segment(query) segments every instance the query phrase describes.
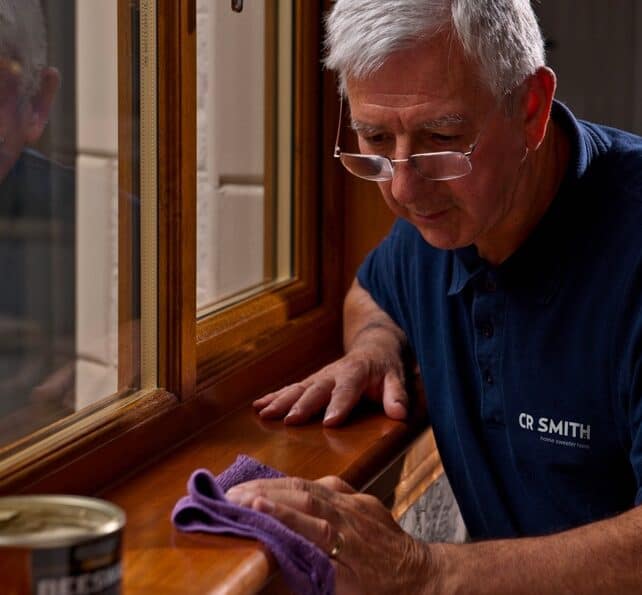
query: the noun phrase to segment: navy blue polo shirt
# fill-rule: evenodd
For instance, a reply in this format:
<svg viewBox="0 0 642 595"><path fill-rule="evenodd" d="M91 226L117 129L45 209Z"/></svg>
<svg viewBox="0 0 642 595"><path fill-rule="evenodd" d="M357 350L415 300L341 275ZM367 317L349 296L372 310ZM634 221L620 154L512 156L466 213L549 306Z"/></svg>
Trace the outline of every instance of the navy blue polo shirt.
<svg viewBox="0 0 642 595"><path fill-rule="evenodd" d="M567 108L556 101L552 116L565 130L572 144L568 170L552 205L524 244L497 268L480 259L474 246L447 252L430 247L410 223L399 219L385 240L367 258L358 272L358 281L405 332L421 369L429 413L441 457L471 537L476 538L547 534L623 512L642 501L642 139L628 133L576 120Z"/></svg>

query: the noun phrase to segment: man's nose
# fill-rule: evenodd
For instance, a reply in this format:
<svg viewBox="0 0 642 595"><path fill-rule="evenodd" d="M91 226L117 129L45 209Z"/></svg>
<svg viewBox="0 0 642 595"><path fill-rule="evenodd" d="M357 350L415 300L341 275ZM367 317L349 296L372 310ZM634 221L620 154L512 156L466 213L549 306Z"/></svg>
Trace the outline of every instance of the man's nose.
<svg viewBox="0 0 642 595"><path fill-rule="evenodd" d="M418 200L426 194L427 186L432 183L420 175L412 164L407 161L394 163L391 191L393 197L398 203L403 205L412 203Z"/></svg>

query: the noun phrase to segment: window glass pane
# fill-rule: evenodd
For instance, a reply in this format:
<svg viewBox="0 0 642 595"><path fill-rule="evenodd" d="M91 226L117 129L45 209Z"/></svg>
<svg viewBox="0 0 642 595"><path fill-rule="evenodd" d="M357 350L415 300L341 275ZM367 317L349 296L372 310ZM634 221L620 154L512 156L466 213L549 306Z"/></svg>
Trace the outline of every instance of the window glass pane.
<svg viewBox="0 0 642 595"><path fill-rule="evenodd" d="M133 391L139 385L137 323L139 316L137 163L134 140L119 148L119 104L122 115L128 111L132 140L137 135L137 94L132 81L118 69L118 0L16 0L0 3L0 266L4 281L0 287L0 457L8 445L110 396L115 398ZM137 70L136 9L133 2L130 16L120 24L121 36L133 45L128 50L132 73Z"/></svg>
<svg viewBox="0 0 642 595"><path fill-rule="evenodd" d="M197 228L197 304L199 315L203 315L289 279L291 275L292 227L291 185L292 41L292 0L279 1L245 0L242 12L233 12L229 2L199 2L197 21L198 54L197 58L198 130L197 165L198 169Z"/></svg>

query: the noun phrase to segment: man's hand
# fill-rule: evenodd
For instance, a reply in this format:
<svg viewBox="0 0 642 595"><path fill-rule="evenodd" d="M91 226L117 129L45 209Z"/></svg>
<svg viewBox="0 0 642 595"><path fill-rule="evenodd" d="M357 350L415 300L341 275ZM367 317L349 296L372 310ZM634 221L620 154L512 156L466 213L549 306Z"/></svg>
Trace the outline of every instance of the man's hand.
<svg viewBox="0 0 642 595"><path fill-rule="evenodd" d="M516 595L558 595L565 594L600 595L613 592L619 595L639 595L642 576L640 557L642 550L642 505L607 520L592 523L560 533L537 537L483 541L464 545L420 543L402 532L389 513L375 497L356 493L338 477L327 477L313 482L295 478L251 481L231 488L226 495L233 502L272 515L334 558L337 594L368 593L395 594L468 593L476 595L492 595L508 593Z"/></svg>
<svg viewBox="0 0 642 595"><path fill-rule="evenodd" d="M323 424L329 426L338 425L343 422L358 402L363 394L383 403L384 410L388 416L394 419L404 419L407 413L408 399L404 386L403 368L400 361L376 361L373 355L362 352L351 352L302 381L285 387L273 393L268 394L254 402L254 407L258 409L260 416L267 419L284 417L284 422L288 424L304 423L311 417L326 408Z"/></svg>
<svg viewBox="0 0 642 595"><path fill-rule="evenodd" d="M355 281L346 298L344 308L344 343L346 355L303 380L266 395L254 402L254 406L265 419L284 418L285 423L292 424L304 423L325 408L324 425L334 426L342 423L364 394L376 401L381 402L386 414L393 419L405 419L408 407L408 398L404 385L404 367L402 355L406 342L405 335L394 322Z"/></svg>
<svg viewBox="0 0 642 595"><path fill-rule="evenodd" d="M435 561L428 546L418 542L402 531L389 512L375 497L358 493L338 477L326 477L313 482L295 478L251 481L231 488L226 495L233 502L272 515L327 553L333 555L336 572L336 594L359 593L408 593L419 594L426 591L427 585L436 581Z"/></svg>

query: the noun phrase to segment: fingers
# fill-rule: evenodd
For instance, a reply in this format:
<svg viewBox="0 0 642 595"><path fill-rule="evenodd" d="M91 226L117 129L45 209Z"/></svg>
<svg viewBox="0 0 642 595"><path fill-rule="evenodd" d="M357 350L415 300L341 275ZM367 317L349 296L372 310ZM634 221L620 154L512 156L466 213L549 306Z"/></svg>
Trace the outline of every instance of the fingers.
<svg viewBox="0 0 642 595"><path fill-rule="evenodd" d="M403 383L399 376L394 372L389 372L384 376L383 389L383 407L387 416L393 419L402 420L407 417L408 409L408 396Z"/></svg>
<svg viewBox="0 0 642 595"><path fill-rule="evenodd" d="M377 518L385 522L390 520L390 513L375 496L358 493L348 484L337 476L327 476L315 481L309 481L294 477L263 480L254 480L232 487L226 494L227 499L242 506L252 507L257 498L262 497L274 503L280 503L309 516L322 518L336 526L342 526L342 514L347 510L364 515L369 518Z"/></svg>
<svg viewBox="0 0 642 595"><path fill-rule="evenodd" d="M253 501L251 506L255 510L269 514L274 517L305 538L316 545L327 554L337 555L341 549L341 559L345 560L347 555L345 537L326 519L305 513L281 501L276 501L263 496L257 496Z"/></svg>
<svg viewBox="0 0 642 595"><path fill-rule="evenodd" d="M309 515L293 508L281 502L276 502L259 495L252 503L252 509L269 514L318 547L331 558L336 571L336 593L351 593L374 592L376 591L364 591L359 582L358 578L352 568L354 555L352 553L351 534L324 519ZM369 565L373 562L368 560Z"/></svg>
<svg viewBox="0 0 642 595"><path fill-rule="evenodd" d="M420 545L402 530L382 503L372 496L355 492L338 477L324 477L314 482L296 478L284 478L268 480L254 480L234 487L227 492L228 499L236 503L270 515L315 544L332 558L336 572L336 593L411 593L420 592L432 567L431 551Z"/></svg>
<svg viewBox="0 0 642 595"><path fill-rule="evenodd" d="M363 391L367 382L367 376L360 375L343 377L338 380L332 392L330 400L324 416L323 425L330 427L339 425L345 421L360 399Z"/></svg>
<svg viewBox="0 0 642 595"><path fill-rule="evenodd" d="M326 407L331 400L332 390L334 386L334 379L330 377L314 379L313 383L305 389L297 401L290 409L284 419L284 423L293 425L307 422L312 416L321 411Z"/></svg>
<svg viewBox="0 0 642 595"><path fill-rule="evenodd" d="M342 493L347 494L355 494L356 492L352 486L340 478L336 476L326 476L314 481L318 484L333 491Z"/></svg>
<svg viewBox="0 0 642 595"><path fill-rule="evenodd" d="M289 385L273 393L267 395L253 402L253 406L259 411L259 415L264 419L275 419L284 418L284 422L288 424L299 424L307 422L310 418L321 411L331 401L333 382L331 378L313 380L309 379L300 383Z"/></svg>
<svg viewBox="0 0 642 595"><path fill-rule="evenodd" d="M295 403L298 401L308 386L302 382L286 386L281 389L254 401L253 406L259 411L259 415L263 418L269 419L280 418L287 414Z"/></svg>
<svg viewBox="0 0 642 595"><path fill-rule="evenodd" d="M264 396L253 403L262 418L267 419L284 418L285 423L294 425L304 423L325 408L324 422L325 426L336 426L343 422L358 402L369 381L369 365L355 358L345 357L328 366L301 382L287 386L277 391Z"/></svg>
<svg viewBox="0 0 642 595"><path fill-rule="evenodd" d="M298 492L309 492L328 500L332 498L333 490L332 485L332 478L329 476L317 481L307 480L297 477L285 477L270 479L261 479L251 480L234 486L227 491L226 495L229 499L238 503L237 499L240 494L266 495L270 491L281 491L293 493ZM352 489L338 477L333 479L340 483L345 487L343 489Z"/></svg>
<svg viewBox="0 0 642 595"><path fill-rule="evenodd" d="M339 478L327 476L317 481L308 481L298 478L283 478L271 480L254 480L232 487L226 494L228 500L242 506L249 507L273 516L329 554L337 555L340 549L345 556L345 538L338 529L343 525L341 513L335 498L340 493L332 489L336 486L345 492L353 492L352 488Z"/></svg>

